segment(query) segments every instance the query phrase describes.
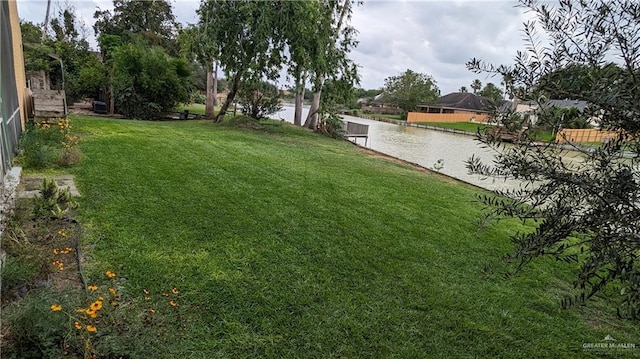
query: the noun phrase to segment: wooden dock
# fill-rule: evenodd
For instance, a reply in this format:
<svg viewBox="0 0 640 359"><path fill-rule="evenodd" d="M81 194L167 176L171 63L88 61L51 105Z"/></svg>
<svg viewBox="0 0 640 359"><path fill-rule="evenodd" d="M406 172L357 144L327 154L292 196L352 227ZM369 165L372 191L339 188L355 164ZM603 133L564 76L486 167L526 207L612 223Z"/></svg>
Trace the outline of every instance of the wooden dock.
<svg viewBox="0 0 640 359"><path fill-rule="evenodd" d="M353 138L355 142L359 138L365 138L365 147L367 146L368 136L368 131L369 125L346 121L343 129L345 133L344 137L348 139Z"/></svg>

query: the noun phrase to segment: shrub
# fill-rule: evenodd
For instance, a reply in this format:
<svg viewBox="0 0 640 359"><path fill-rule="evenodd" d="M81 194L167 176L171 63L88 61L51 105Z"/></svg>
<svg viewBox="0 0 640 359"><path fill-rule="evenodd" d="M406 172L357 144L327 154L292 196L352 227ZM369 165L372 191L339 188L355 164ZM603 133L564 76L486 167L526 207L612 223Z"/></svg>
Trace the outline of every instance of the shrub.
<svg viewBox="0 0 640 359"><path fill-rule="evenodd" d="M43 218L53 217L60 218L71 209L77 208L77 203L72 198L69 189L61 189L55 180L44 178L41 191L41 196L35 198L34 203L33 216L36 218L44 217Z"/></svg>
<svg viewBox="0 0 640 359"><path fill-rule="evenodd" d="M80 162L82 156L78 147L79 143L79 138L71 133L71 121L68 119L54 119L40 122L27 124L26 130L22 135L20 139L19 148L20 157L16 159L17 163L27 168L40 169L51 167L57 165L64 167L68 167Z"/></svg>
<svg viewBox="0 0 640 359"><path fill-rule="evenodd" d="M118 112L130 118L143 119L156 119L175 108L178 103L188 102L189 96L187 89L190 73L185 62L168 56L162 48L130 43L119 47L114 52L113 58L114 66L112 81L114 90L115 104Z"/></svg>

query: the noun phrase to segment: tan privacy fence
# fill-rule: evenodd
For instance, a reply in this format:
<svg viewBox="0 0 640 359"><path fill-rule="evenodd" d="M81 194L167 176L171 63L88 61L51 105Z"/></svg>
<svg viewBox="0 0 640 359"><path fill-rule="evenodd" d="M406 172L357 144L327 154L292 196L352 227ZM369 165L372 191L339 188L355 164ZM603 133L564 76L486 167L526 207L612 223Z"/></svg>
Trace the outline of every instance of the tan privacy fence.
<svg viewBox="0 0 640 359"><path fill-rule="evenodd" d="M467 113L431 113L413 112L409 112L407 116L407 123L428 122L489 122L489 115L485 114Z"/></svg>
<svg viewBox="0 0 640 359"><path fill-rule="evenodd" d="M556 142L560 143L565 142L583 143L598 142L607 142L615 138L618 134L613 131L604 131L596 129L564 129L556 134Z"/></svg>

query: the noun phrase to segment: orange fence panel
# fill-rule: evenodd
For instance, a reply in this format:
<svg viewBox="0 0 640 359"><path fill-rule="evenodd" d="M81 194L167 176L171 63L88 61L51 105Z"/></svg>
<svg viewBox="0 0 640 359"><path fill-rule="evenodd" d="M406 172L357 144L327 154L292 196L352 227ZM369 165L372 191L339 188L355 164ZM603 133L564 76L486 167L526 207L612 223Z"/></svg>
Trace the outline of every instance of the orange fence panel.
<svg viewBox="0 0 640 359"><path fill-rule="evenodd" d="M426 122L487 122L490 120L490 116L486 114L466 113L429 113L413 112L409 112L407 116L407 123Z"/></svg>
<svg viewBox="0 0 640 359"><path fill-rule="evenodd" d="M605 131L597 129L564 129L556 134L556 142L561 143L565 142L580 143L606 142L616 137L617 133L614 131Z"/></svg>

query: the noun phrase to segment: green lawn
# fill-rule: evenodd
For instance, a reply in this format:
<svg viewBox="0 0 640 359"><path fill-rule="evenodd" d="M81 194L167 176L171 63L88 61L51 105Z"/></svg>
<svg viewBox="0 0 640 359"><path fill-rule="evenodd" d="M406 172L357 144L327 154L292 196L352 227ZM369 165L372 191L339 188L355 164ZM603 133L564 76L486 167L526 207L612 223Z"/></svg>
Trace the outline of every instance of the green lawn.
<svg viewBox="0 0 640 359"><path fill-rule="evenodd" d="M88 234L84 246L88 261L85 266L89 280L103 276L106 269L116 269L126 292L140 294L144 288L155 294L173 285L180 290L181 320L164 328L162 344L149 349L149 356L172 358L554 358L601 357L599 353L583 352L583 343L600 342L607 334L622 342L638 342L640 330L636 323L620 321L601 298L587 306L563 310L558 305L562 296L571 292L570 273L554 261L540 260L509 280L502 279L503 264L489 271L487 265L496 264L511 247L507 237L520 226L512 221L478 228L482 207L475 199L478 189L366 154L347 142L329 139L288 125L265 126L263 131L248 130L202 121L174 122L150 122L74 117L74 128L81 136L84 162L72 169L81 192L79 218Z"/></svg>
<svg viewBox="0 0 640 359"><path fill-rule="evenodd" d="M402 119L402 115L398 114L398 115L385 114L379 113L365 113L364 115L373 117L378 118L384 118L388 119L401 121Z"/></svg>
<svg viewBox="0 0 640 359"><path fill-rule="evenodd" d="M448 128L471 132L476 132L479 130L482 132L486 128L491 126L479 123L467 122L457 122L453 123L441 122L424 122L420 124L431 126L444 128Z"/></svg>
<svg viewBox="0 0 640 359"><path fill-rule="evenodd" d="M205 104L192 103L190 104L183 104L177 107L175 111L183 112L181 111L187 110L191 113L203 115L205 114ZM214 111L216 112L220 110L220 106L215 106ZM233 110L233 107L230 109Z"/></svg>

